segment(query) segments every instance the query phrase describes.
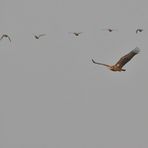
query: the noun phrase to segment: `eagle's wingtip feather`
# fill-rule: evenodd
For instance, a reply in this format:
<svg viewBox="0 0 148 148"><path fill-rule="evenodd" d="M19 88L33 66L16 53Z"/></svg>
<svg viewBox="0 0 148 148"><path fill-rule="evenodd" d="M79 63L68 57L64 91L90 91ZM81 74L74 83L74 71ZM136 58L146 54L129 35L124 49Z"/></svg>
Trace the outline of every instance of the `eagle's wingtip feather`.
<svg viewBox="0 0 148 148"><path fill-rule="evenodd" d="M137 54L140 52L140 48L139 47L135 47L137 48L133 49L133 52Z"/></svg>

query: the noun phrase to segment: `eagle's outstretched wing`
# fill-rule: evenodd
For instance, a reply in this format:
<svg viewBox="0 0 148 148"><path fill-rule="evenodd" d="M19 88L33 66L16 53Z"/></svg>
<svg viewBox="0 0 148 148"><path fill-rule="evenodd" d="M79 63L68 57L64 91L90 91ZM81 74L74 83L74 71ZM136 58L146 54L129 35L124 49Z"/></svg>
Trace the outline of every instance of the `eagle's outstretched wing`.
<svg viewBox="0 0 148 148"><path fill-rule="evenodd" d="M112 66L102 63L95 62L92 58L92 62L95 64L102 65L107 67L111 67Z"/></svg>
<svg viewBox="0 0 148 148"><path fill-rule="evenodd" d="M120 60L115 64L116 66L121 68L128 62L137 54L140 52L140 49L137 47L130 52L124 56L120 58Z"/></svg>

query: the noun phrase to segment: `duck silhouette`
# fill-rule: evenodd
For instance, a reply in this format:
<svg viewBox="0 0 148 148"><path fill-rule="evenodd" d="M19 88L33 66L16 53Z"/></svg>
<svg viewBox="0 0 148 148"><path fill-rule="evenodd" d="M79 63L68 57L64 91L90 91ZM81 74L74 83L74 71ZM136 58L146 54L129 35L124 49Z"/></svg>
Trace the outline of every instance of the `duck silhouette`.
<svg viewBox="0 0 148 148"><path fill-rule="evenodd" d="M101 29L104 31L109 31L110 32L117 31L117 29L114 29L109 28L105 29Z"/></svg>
<svg viewBox="0 0 148 148"><path fill-rule="evenodd" d="M136 31L136 35L138 32L142 32L144 30L142 29L137 29Z"/></svg>
<svg viewBox="0 0 148 148"><path fill-rule="evenodd" d="M38 35L34 35L35 38L38 39L41 37L47 35L45 34L40 34Z"/></svg>
<svg viewBox="0 0 148 148"><path fill-rule="evenodd" d="M76 36L78 36L83 33L81 32L68 32L74 34Z"/></svg>
<svg viewBox="0 0 148 148"><path fill-rule="evenodd" d="M1 41L4 37L7 38L8 38L11 43L11 39L7 34L3 34L0 39Z"/></svg>

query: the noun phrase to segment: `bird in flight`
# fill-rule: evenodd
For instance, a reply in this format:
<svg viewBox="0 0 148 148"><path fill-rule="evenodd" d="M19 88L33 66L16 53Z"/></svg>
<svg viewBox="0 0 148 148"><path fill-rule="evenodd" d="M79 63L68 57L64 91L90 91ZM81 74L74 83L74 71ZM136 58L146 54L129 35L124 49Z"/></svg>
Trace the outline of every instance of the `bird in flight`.
<svg viewBox="0 0 148 148"><path fill-rule="evenodd" d="M3 34L0 39L1 41L4 37L7 38L8 38L11 43L11 39L7 34Z"/></svg>
<svg viewBox="0 0 148 148"><path fill-rule="evenodd" d="M104 31L109 31L110 32L117 31L117 29L113 29L110 28L106 29L101 29Z"/></svg>
<svg viewBox="0 0 148 148"><path fill-rule="evenodd" d="M83 33L81 32L68 32L74 34L76 36L78 36Z"/></svg>
<svg viewBox="0 0 148 148"><path fill-rule="evenodd" d="M121 72L122 71L126 71L126 69L122 69L123 66L128 62L137 54L141 51L140 50L137 46L136 48L132 50L132 51L120 58L118 62L114 65L110 65L96 62L92 59L92 62L95 64L102 65L107 67L112 71L117 71Z"/></svg>
<svg viewBox="0 0 148 148"><path fill-rule="evenodd" d="M136 33L141 32L144 30L142 29L138 29L137 28Z"/></svg>
<svg viewBox="0 0 148 148"><path fill-rule="evenodd" d="M41 37L47 35L45 34L40 34L38 35L34 35L35 38L38 39Z"/></svg>

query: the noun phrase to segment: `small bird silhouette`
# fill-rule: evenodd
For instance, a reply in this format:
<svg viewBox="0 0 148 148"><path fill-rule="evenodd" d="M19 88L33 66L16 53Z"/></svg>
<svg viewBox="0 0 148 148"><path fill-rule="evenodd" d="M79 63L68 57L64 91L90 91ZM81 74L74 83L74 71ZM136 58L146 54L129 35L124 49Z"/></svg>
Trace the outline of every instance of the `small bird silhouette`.
<svg viewBox="0 0 148 148"><path fill-rule="evenodd" d="M38 35L34 35L35 38L38 39L41 37L47 35L45 34L40 34Z"/></svg>
<svg viewBox="0 0 148 148"><path fill-rule="evenodd" d="M3 34L0 39L1 41L4 37L7 38L8 38L10 42L11 42L11 41L10 37L6 34Z"/></svg>
<svg viewBox="0 0 148 148"><path fill-rule="evenodd" d="M68 32L74 34L76 36L78 36L83 33L81 32Z"/></svg>
<svg viewBox="0 0 148 148"><path fill-rule="evenodd" d="M138 29L137 28L136 33L141 32L144 30L142 29Z"/></svg>
<svg viewBox="0 0 148 148"><path fill-rule="evenodd" d="M106 29L101 29L104 31L109 31L110 32L117 31L117 29L113 29L110 28Z"/></svg>

